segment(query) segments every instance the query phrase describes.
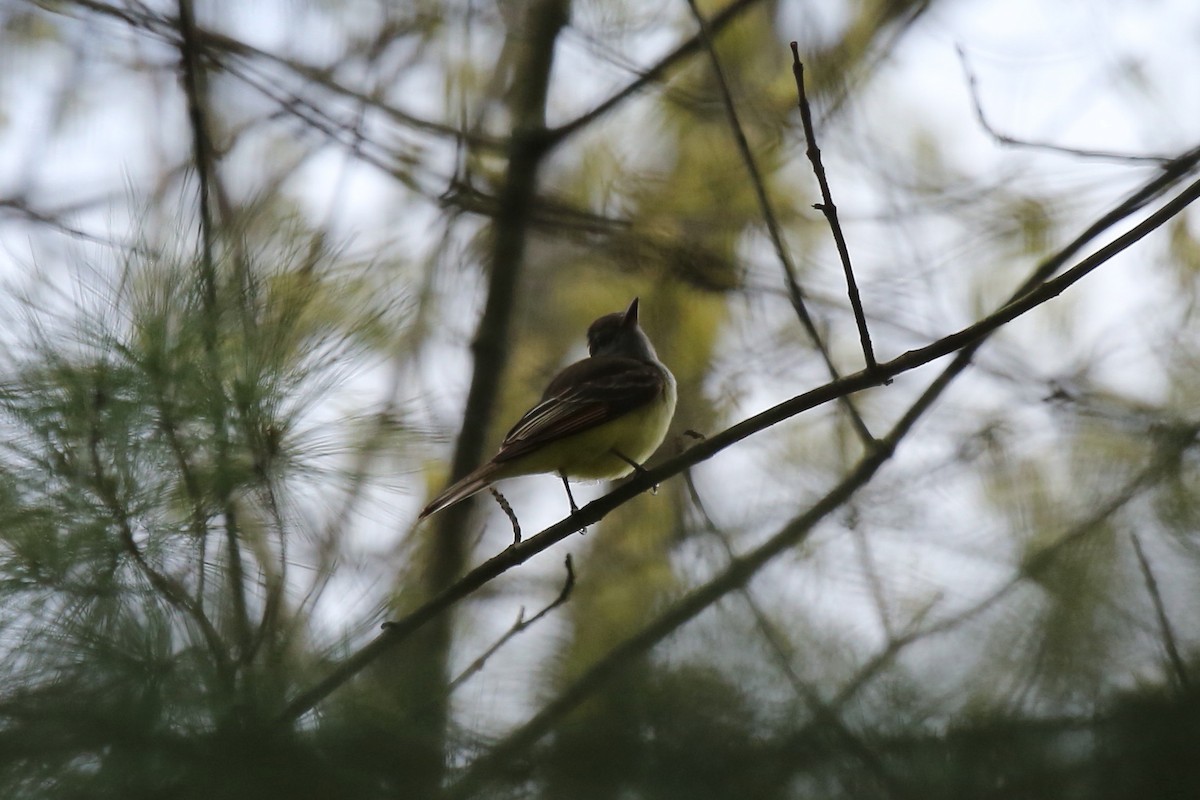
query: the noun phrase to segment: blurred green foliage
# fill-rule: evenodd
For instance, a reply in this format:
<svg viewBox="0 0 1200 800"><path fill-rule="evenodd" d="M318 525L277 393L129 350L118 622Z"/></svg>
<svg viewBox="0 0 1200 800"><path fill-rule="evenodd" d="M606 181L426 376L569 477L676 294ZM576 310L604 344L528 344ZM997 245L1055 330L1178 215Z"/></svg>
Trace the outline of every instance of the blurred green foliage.
<svg viewBox="0 0 1200 800"><path fill-rule="evenodd" d="M565 362L581 355L587 321L641 296L645 326L680 383L679 413L657 461L765 406L829 379L794 313L706 51L697 46L627 96L620 92L663 47L694 35L689 9L607 0L578 1L557 43L530 41L519 3L293 3L250 10L216 0L196 4L218 162L213 174L214 264L196 253L196 177L178 82L175 8L65 1L0 8L0 43L27 74L0 77L4 129L28 128L21 174L0 197L4 246L29 238L37 271L11 280L0 355L0 796L8 798L385 798L450 795L564 798L1192 798L1200 795L1195 759L1200 592L1195 215L1178 217L1116 290L1077 293L1002 332L872 484L749 582L594 686L588 672L686 595L819 499L868 449L842 412L827 409L776 427L624 506L568 545L580 574L566 604L502 641L515 611L550 601L561 584L561 552L495 580L449 618L446 637L391 650L294 722L282 710L371 639L384 617L417 605L440 547L411 523L456 434L501 207L518 57L539 46L556 47L535 198L526 220L508 360L491 425L494 442ZM787 40L800 37L818 125L882 360L986 315L1028 271L1133 184L1127 174L1058 172L1018 157L989 172L949 147L940 120L902 112L913 99L895 78L916 30L956 3L848 1L840 4L702 3L745 135L820 331L846 374L862 360L798 128ZM138 134L129 172L94 191L40 181L51 165L86 172L83 137L120 137L100 123L115 108ZM883 434L929 378L923 370L854 399L874 434ZM493 510L463 532L473 564L511 541L507 519ZM545 726L534 743L480 775L470 769L533 721ZM539 512L566 510L549 477L543 506L515 487L511 498L528 536ZM1169 106L1171 89L1141 70L1134 90ZM44 118L26 109L19 79L47 89ZM561 709L554 702L583 683L583 701ZM621 98L608 113L586 116L610 92ZM1114 294L1132 304L1107 325ZM204 298L204 274L216 275L215 303Z"/></svg>

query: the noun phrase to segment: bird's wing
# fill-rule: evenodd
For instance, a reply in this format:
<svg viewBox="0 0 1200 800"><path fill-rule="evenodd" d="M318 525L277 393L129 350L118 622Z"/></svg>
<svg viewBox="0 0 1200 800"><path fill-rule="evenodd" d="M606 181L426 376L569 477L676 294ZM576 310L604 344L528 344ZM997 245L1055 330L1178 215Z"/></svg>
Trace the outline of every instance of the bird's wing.
<svg viewBox="0 0 1200 800"><path fill-rule="evenodd" d="M494 461L503 462L519 457L556 440L594 428L650 403L664 390L665 378L655 365L634 359L610 356L588 358L571 365L558 374L547 388L540 403L526 413L507 434Z"/></svg>

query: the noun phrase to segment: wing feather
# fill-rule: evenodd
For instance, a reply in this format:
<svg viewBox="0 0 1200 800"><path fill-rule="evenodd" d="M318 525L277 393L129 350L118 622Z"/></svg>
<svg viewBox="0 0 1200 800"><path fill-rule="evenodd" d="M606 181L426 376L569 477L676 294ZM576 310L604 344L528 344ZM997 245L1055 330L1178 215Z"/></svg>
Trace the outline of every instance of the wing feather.
<svg viewBox="0 0 1200 800"><path fill-rule="evenodd" d="M639 360L612 356L599 356L576 362L559 373L546 389L541 402L526 413L507 434L494 461L502 462L517 458L548 443L597 427L652 402L664 390L665 378L656 366Z"/></svg>

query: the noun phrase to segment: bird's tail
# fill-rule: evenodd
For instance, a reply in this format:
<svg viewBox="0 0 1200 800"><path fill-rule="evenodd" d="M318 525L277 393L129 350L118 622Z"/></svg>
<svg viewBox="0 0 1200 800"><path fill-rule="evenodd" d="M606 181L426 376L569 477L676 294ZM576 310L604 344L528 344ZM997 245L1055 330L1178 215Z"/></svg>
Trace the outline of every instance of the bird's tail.
<svg viewBox="0 0 1200 800"><path fill-rule="evenodd" d="M488 463L473 471L445 489L430 502L419 515L418 520L428 517L475 494L490 485L497 477L498 466L493 463Z"/></svg>

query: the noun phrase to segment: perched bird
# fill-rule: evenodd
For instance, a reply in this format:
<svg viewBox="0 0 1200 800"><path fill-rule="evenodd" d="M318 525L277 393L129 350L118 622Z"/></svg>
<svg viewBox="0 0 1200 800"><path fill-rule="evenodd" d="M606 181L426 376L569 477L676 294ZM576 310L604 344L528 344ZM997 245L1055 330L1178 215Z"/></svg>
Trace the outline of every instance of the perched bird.
<svg viewBox="0 0 1200 800"><path fill-rule="evenodd" d="M558 473L566 488L572 509L577 510L567 478L594 480L619 478L634 472L658 448L665 436L676 406L676 380L658 358L652 343L638 324L639 301L636 297L625 311L608 314L594 321L587 331L589 357L566 367L552 379L538 404L525 413L504 438L494 458L453 484L432 500L420 514L420 520L469 497L504 478L540 473Z"/></svg>

